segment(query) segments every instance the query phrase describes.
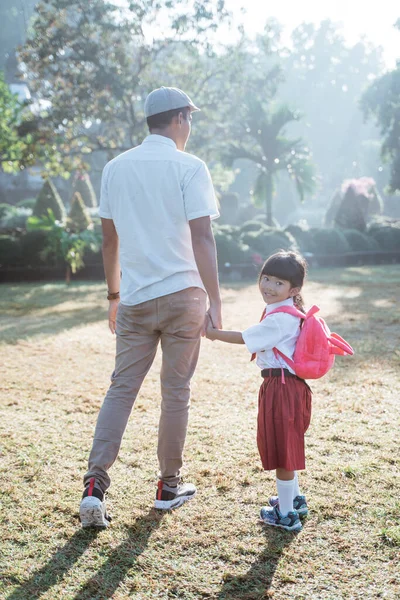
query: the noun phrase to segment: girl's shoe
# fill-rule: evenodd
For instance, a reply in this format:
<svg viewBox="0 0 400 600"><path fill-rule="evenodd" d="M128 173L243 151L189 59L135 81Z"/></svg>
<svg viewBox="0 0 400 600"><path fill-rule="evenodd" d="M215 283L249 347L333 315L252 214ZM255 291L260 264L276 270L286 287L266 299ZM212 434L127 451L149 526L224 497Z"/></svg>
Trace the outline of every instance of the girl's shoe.
<svg viewBox="0 0 400 600"><path fill-rule="evenodd" d="M308 515L308 508L305 495L299 495L294 498L293 502L293 506L294 510L298 512L299 516L304 517ZM278 496L273 496L269 498L269 505L272 507L279 506L279 501Z"/></svg>
<svg viewBox="0 0 400 600"><path fill-rule="evenodd" d="M285 516L282 515L277 506L274 507L265 507L261 508L260 515L261 520L266 524L269 525L282 528L288 531L299 531L302 529L302 525L300 521L298 511L291 511Z"/></svg>

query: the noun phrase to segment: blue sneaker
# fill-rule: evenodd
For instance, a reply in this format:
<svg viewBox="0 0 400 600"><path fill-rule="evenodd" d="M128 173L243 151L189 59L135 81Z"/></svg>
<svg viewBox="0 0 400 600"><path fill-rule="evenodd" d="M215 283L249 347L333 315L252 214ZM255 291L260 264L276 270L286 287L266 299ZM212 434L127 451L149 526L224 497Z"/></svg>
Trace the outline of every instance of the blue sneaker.
<svg viewBox="0 0 400 600"><path fill-rule="evenodd" d="M282 528L288 531L299 531L302 529L302 525L300 521L298 511L293 511L289 512L286 516L283 516L276 505L275 507L262 507L260 513L260 517L264 524Z"/></svg>
<svg viewBox="0 0 400 600"><path fill-rule="evenodd" d="M308 506L306 501L306 497L303 495L299 495L294 498L293 503L293 507L295 511L297 511L300 517L304 517L308 515ZM272 507L279 506L279 501L278 496L273 496L269 498L269 505Z"/></svg>

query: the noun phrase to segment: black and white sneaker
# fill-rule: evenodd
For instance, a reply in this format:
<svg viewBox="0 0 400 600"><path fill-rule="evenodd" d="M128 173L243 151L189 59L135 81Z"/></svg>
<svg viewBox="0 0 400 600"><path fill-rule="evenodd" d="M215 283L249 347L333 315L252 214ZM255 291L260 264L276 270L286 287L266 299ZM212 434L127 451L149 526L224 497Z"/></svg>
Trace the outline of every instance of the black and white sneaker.
<svg viewBox="0 0 400 600"><path fill-rule="evenodd" d="M164 510L175 509L194 497L196 493L196 488L193 484L180 482L176 487L171 487L164 483L160 480L158 483L156 498L154 505L156 509Z"/></svg>
<svg viewBox="0 0 400 600"><path fill-rule="evenodd" d="M97 487L95 487L95 478L91 478L89 484L84 490L80 507L80 516L81 524L83 528L93 527L100 528L108 527L111 521L111 517L107 514L106 505L104 498L104 493Z"/></svg>

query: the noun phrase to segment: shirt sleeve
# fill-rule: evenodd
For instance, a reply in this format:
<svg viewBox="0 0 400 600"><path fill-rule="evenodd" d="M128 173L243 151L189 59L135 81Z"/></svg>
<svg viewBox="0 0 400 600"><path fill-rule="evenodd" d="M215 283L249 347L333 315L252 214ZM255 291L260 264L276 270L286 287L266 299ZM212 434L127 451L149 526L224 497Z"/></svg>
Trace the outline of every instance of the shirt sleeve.
<svg viewBox="0 0 400 600"><path fill-rule="evenodd" d="M206 216L210 216L211 219L219 218L219 214L216 197L210 174L208 169L205 163L201 162L187 182L184 183L183 193L186 217L187 221Z"/></svg>
<svg viewBox="0 0 400 600"><path fill-rule="evenodd" d="M100 217L108 219L113 219L110 209L109 199L108 192L108 164L104 168L102 173L101 186L100 203L98 213Z"/></svg>
<svg viewBox="0 0 400 600"><path fill-rule="evenodd" d="M274 315L266 318L258 324L250 327L241 333L246 346L250 353L258 353L275 347L282 339L282 331L277 319L274 318Z"/></svg>

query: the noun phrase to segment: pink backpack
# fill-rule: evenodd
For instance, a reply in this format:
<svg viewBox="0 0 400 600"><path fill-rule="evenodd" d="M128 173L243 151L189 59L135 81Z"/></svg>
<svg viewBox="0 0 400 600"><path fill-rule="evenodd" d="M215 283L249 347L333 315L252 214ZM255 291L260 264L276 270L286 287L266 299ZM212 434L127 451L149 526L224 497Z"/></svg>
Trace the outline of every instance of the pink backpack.
<svg viewBox="0 0 400 600"><path fill-rule="evenodd" d="M322 377L332 368L335 359L335 355L354 355L353 349L342 337L335 333L331 333L325 321L320 317L314 316L320 310L318 306L313 305L305 315L295 307L283 306L276 309L268 313L266 317L275 313L282 312L298 317L302 320L300 334L297 341L293 359L291 360L276 348L273 349L275 356L280 355L285 361L294 371L297 376L303 379L317 379Z"/></svg>

